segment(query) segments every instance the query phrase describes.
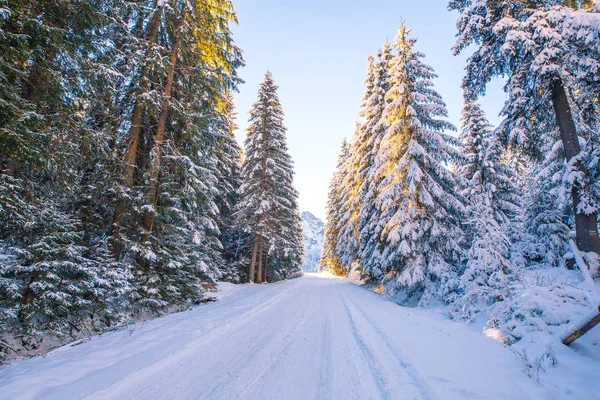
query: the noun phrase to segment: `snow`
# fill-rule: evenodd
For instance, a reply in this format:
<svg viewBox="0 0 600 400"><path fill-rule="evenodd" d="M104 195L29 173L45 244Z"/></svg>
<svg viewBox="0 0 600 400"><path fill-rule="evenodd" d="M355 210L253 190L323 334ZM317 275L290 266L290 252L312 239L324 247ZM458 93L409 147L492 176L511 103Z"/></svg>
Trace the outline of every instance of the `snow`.
<svg viewBox="0 0 600 400"><path fill-rule="evenodd" d="M305 271L310 272L314 272L318 270L321 256L321 250L323 242L324 230L324 222L320 219L309 212L302 212L301 216L303 225L304 239L304 256L302 268Z"/></svg>
<svg viewBox="0 0 600 400"><path fill-rule="evenodd" d="M581 272L585 282L593 296L595 301L600 301L600 294L598 288L595 283L593 279L581 253L578 249L574 241L569 239L569 245L578 267Z"/></svg>
<svg viewBox="0 0 600 400"><path fill-rule="evenodd" d="M109 333L74 346L65 346L45 356L17 362L0 369L0 399L231 399L279 399L284 392L286 399L332 398L347 399L385 398L394 399L587 399L600 398L600 382L582 380L600 374L600 354L597 347L581 338L578 349L561 348L565 361L550 370L551 384L546 386L526 377L520 356L502 344L474 330L472 325L448 321L439 309L418 309L401 307L348 281L325 274L308 274L302 278L266 285L242 285L220 284L219 301L199 306L189 311L169 315L133 327L129 330Z"/></svg>

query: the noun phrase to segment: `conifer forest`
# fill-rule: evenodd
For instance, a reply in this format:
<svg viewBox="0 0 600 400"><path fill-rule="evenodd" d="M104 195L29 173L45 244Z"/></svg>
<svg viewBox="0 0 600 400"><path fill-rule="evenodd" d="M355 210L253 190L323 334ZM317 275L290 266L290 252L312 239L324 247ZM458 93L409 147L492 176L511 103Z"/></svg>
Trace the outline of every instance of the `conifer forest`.
<svg viewBox="0 0 600 400"><path fill-rule="evenodd" d="M387 1L363 4L333 0L298 2L223 0L0 0L0 399L507 399L599 399L600 387L600 6L593 0L446 0L421 5ZM393 14L395 29L359 56L367 60L353 130L331 134L340 145L328 150L325 139L297 129L301 122L293 109L302 103L330 104L332 109L299 118L317 130L348 126L334 119L342 100L333 88L336 79L355 86L361 78L342 70L328 76L326 58L314 56L304 78L333 83L307 96L291 60L312 59L301 44L326 46L334 58L349 47L317 34L322 23L332 31L375 30L370 23L346 27L353 16ZM453 36L451 49L441 45L433 51L462 62L458 72L425 50L420 37ZM330 182L322 194L324 210L306 210L307 198L318 199L321 175ZM305 29L289 37L276 31L296 22ZM428 28L408 17L418 11L433 22ZM460 93L460 103L445 100L450 86ZM331 154L330 164L319 164L318 154ZM244 24L269 32L253 36ZM442 30L441 21L451 21L454 31ZM491 113L491 96L502 108ZM316 173L307 187L303 174Z"/></svg>

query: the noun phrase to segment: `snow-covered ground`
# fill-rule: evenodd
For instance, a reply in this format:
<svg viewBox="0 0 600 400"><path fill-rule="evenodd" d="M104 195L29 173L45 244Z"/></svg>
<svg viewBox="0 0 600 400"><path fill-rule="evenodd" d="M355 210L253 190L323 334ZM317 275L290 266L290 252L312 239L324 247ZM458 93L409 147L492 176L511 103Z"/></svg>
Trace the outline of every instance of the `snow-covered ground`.
<svg viewBox="0 0 600 400"><path fill-rule="evenodd" d="M0 369L0 399L271 399L568 399L599 399L600 394L600 356L579 356L579 365L558 365L550 379L539 383L525 376L520 358L508 348L461 323L448 321L436 310L403 308L350 282L326 275L309 274L302 278L268 285L223 285L219 301L153 320L128 331L112 332L75 346L66 346L45 356L17 362Z"/></svg>

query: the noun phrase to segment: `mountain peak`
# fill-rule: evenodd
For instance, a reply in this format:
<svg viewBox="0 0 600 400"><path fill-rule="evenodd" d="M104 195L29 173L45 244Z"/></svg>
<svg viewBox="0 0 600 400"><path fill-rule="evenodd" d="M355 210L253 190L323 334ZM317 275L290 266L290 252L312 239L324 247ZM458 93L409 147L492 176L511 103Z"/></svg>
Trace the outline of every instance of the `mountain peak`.
<svg viewBox="0 0 600 400"><path fill-rule="evenodd" d="M303 223L304 237L305 248L304 261L302 268L306 271L317 271L319 263L324 231L324 222L313 214L305 210L301 215Z"/></svg>
<svg viewBox="0 0 600 400"><path fill-rule="evenodd" d="M303 211L301 214L301 218L304 220L311 220L318 221L322 222L322 220L310 212L306 211Z"/></svg>

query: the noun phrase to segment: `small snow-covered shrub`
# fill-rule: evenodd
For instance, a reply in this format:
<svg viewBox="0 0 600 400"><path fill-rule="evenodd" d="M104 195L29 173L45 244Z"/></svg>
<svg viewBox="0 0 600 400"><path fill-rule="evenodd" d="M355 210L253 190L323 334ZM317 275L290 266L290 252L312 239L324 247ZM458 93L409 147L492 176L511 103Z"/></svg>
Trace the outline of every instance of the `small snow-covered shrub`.
<svg viewBox="0 0 600 400"><path fill-rule="evenodd" d="M579 286L580 280L576 278L577 271L569 271L565 269L548 268L534 271L528 271L521 276L520 286L514 287L515 297L496 305L492 312L488 323L489 327L498 329L502 334L504 341L509 344L515 343L527 335L536 332L548 335L562 335L568 325L580 320L593 306L592 297L590 292Z"/></svg>
<svg viewBox="0 0 600 400"><path fill-rule="evenodd" d="M558 362L552 344L547 343L545 349L540 355L531 356L530 353L526 347L521 347L515 346L511 347L512 351L522 360L525 367L526 372L529 377L539 381L540 376L540 372L547 372L548 369L554 367Z"/></svg>
<svg viewBox="0 0 600 400"><path fill-rule="evenodd" d="M294 270L288 274L287 279L295 279L304 276L304 271L300 269L296 269L298 270Z"/></svg>

